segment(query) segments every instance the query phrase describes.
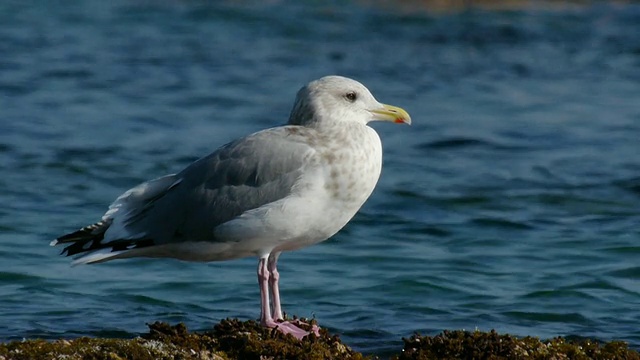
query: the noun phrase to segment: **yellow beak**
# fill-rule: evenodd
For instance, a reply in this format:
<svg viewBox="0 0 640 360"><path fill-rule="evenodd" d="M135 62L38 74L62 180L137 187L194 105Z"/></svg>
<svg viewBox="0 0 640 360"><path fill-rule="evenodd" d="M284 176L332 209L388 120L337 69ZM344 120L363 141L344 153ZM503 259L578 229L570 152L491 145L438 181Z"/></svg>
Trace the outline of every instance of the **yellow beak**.
<svg viewBox="0 0 640 360"><path fill-rule="evenodd" d="M373 120L388 121L399 123L403 123L411 125L411 118L409 114L402 108L390 105L382 104L384 107L370 111L374 116Z"/></svg>

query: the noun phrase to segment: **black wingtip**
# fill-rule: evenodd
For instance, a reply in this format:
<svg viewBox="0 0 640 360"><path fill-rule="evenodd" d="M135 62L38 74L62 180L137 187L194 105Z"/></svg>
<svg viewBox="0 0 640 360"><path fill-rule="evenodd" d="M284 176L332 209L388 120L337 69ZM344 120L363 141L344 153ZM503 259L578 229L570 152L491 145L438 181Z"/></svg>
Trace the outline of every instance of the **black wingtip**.
<svg viewBox="0 0 640 360"><path fill-rule="evenodd" d="M111 240L107 243L103 243L105 233L111 224L111 221L100 221L100 222L84 227L74 232L62 236L54 240L49 244L52 246L62 244L66 245L61 252L61 255L71 256L106 248L111 248L112 251L122 251L151 246L155 245L154 241L148 238L124 239L119 239Z"/></svg>
<svg viewBox="0 0 640 360"><path fill-rule="evenodd" d="M55 246L61 244L69 244L62 250L61 255L69 256L83 252L95 247L104 239L104 234L110 225L110 222L101 221L94 224L86 226L76 231L59 237L50 243L51 246Z"/></svg>
<svg viewBox="0 0 640 360"><path fill-rule="evenodd" d="M104 234L109 226L111 224L104 221L101 221L94 224L86 226L76 231L62 236L52 241L51 245L54 246L58 244L65 243L69 243L87 240L91 240L102 239Z"/></svg>

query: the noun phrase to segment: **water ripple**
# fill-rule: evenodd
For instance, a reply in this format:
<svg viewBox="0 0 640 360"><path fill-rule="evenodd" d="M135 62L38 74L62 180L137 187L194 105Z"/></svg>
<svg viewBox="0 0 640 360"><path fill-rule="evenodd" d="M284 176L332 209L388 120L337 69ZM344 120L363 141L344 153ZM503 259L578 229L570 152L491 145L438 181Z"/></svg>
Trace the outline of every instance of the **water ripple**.
<svg viewBox="0 0 640 360"><path fill-rule="evenodd" d="M500 144L496 142L481 139L471 138L453 137L455 138L441 139L436 140L426 143L422 143L417 146L418 149L451 150L462 149L486 149L498 151L521 151L528 150L528 148L522 146L508 145Z"/></svg>

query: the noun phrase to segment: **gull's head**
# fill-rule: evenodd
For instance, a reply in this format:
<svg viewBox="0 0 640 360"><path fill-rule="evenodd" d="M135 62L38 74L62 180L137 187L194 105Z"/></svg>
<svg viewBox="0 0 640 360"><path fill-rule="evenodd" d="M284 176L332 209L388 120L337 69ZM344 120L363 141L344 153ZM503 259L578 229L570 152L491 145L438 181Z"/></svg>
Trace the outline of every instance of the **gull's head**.
<svg viewBox="0 0 640 360"><path fill-rule="evenodd" d="M395 106L383 104L377 101L368 89L358 81L340 76L327 76L311 82L299 90L288 123L294 125L317 126L324 124L339 123L343 121L357 122L365 124L371 121L390 121L390 122L411 124L411 119L408 113L403 109Z"/></svg>

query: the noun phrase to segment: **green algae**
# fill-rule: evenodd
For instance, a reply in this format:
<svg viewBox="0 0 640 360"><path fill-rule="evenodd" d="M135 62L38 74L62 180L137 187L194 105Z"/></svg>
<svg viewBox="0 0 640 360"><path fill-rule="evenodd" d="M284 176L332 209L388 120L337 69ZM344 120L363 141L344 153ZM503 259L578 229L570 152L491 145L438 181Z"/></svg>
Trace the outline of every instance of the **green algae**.
<svg viewBox="0 0 640 360"><path fill-rule="evenodd" d="M157 322L149 325L149 333L133 339L98 339L85 337L72 340L60 340L56 341L34 340L16 341L0 345L0 360L27 360L48 359L73 360L80 359L103 360L139 359L144 360L167 359L177 359L226 360L233 359L280 360L307 359L311 360L330 359L351 359L355 360L366 359L363 355L342 344L338 336L331 336L326 329L320 329L320 336L311 335L299 340L290 335L285 335L276 330L264 328L254 321L241 321L227 318L216 325L213 330L203 333L190 333L184 324L180 324L172 326L166 323Z"/></svg>
<svg viewBox="0 0 640 360"><path fill-rule="evenodd" d="M326 329L321 329L319 338L313 335L306 336L303 340L299 340L290 335L285 335L275 330L264 328L254 321L240 321L236 319L227 319L214 326L213 331L202 334L189 334L183 324L172 326L165 323L156 323L150 326L150 333L144 337L159 340L179 346L197 349L214 349L230 359L254 359L258 360L267 359L307 359L311 360L332 359L351 359L355 360L364 359L363 355L354 351L347 346L342 344L338 336L331 336Z"/></svg>
<svg viewBox="0 0 640 360"><path fill-rule="evenodd" d="M187 348L181 348L157 341L150 341L139 338L129 340L123 339L97 339L85 337L73 340L62 340L51 342L40 340L29 340L0 345L0 360L29 360L48 359L73 360L77 359L100 360L113 360L136 359L144 360L167 359L228 359L223 357L216 357L215 355L198 357Z"/></svg>
<svg viewBox="0 0 640 360"><path fill-rule="evenodd" d="M326 329L320 329L320 336L311 335L299 340L274 330L264 328L254 321L240 321L236 319L226 319L215 325L212 330L201 333L190 333L184 324L171 325L160 322L149 324L149 332L133 339L107 339L82 337L77 339L52 341L34 340L16 341L0 345L0 360L35 360L42 359L73 360L80 359L103 360L192 359L209 360L254 359L258 360L301 359L347 359L352 360L371 359L343 344L338 336L329 334ZM506 334L499 334L493 330L489 332L473 331L446 331L434 336L421 336L417 334L404 340L404 349L392 359L399 360L447 359L485 359L489 360L506 359L558 359L617 359L640 360L640 353L629 349L626 343L619 341L601 343L591 340L570 341L560 337L542 341L534 337L519 338Z"/></svg>
<svg viewBox="0 0 640 360"><path fill-rule="evenodd" d="M592 340L570 341L560 337L544 341L528 336L521 339L507 334L501 335L492 330L490 332L446 331L432 337L417 334L408 339L403 339L404 347L401 354L393 358L397 360L459 359L495 360L502 359L517 359L552 360L569 359L576 360L599 359L617 359L640 360L640 353L629 349L626 343L619 341L614 341L602 344Z"/></svg>

